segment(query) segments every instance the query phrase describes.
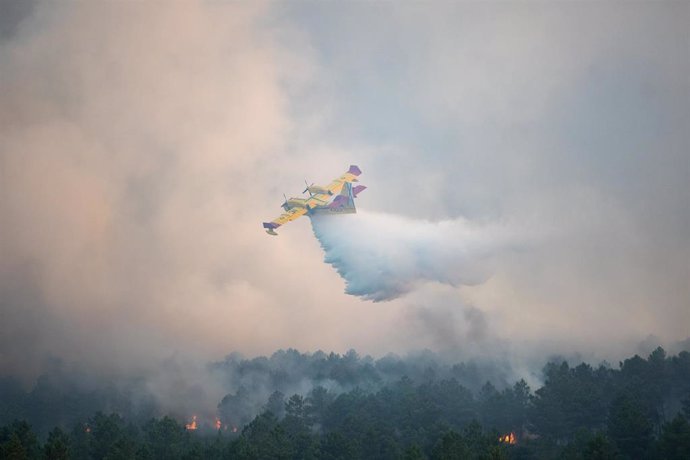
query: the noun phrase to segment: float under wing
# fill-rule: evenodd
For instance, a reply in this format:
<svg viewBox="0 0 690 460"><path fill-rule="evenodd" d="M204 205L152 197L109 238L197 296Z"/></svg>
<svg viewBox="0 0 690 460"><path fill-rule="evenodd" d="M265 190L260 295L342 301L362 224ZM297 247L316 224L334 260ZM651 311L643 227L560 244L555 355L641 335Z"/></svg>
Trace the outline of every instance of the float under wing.
<svg viewBox="0 0 690 460"><path fill-rule="evenodd" d="M300 217L307 213L307 209L295 207L290 209L284 213L277 218L270 222L264 222L263 226L268 234L276 236L278 235L275 231L275 229L284 224Z"/></svg>

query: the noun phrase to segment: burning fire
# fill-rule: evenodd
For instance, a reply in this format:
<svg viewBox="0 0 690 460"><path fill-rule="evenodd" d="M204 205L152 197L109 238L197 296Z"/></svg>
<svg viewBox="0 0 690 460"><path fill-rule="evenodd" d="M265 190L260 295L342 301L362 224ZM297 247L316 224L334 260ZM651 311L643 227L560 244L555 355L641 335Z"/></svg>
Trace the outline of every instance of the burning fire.
<svg viewBox="0 0 690 460"><path fill-rule="evenodd" d="M202 420L203 424L199 425L200 421L197 415L193 415L190 422L184 425L186 430L199 430L197 429L205 430L209 428L209 424L206 423L206 421L210 422L210 419L205 419L202 415ZM224 424L220 418L221 417L217 416L213 418L213 422L212 426L217 430L227 431L231 431L234 433L238 433L238 428L235 426L229 426L228 424Z"/></svg>
<svg viewBox="0 0 690 460"><path fill-rule="evenodd" d="M514 433L512 432L510 433L499 437L499 441L505 443L513 445L517 443L517 441Z"/></svg>
<svg viewBox="0 0 690 460"><path fill-rule="evenodd" d="M196 430L197 428L197 417L195 414L192 418L192 419L191 423L186 424L185 427L188 430Z"/></svg>

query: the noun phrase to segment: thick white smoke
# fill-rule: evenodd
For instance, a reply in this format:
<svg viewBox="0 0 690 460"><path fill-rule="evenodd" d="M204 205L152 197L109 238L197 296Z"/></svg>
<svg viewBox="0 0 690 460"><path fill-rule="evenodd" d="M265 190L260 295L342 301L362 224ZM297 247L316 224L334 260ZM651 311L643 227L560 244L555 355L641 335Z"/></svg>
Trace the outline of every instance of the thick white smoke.
<svg viewBox="0 0 690 460"><path fill-rule="evenodd" d="M508 237L507 229L496 226L480 226L461 219L433 222L421 220L413 220L389 214L360 212L354 215L335 216L324 215L312 217L312 226L315 234L325 252L325 261L333 266L346 282L346 293L375 301L386 301L400 297L426 282L437 282L454 286L473 285L483 282L490 274L490 262L500 249L506 248L513 239Z"/></svg>

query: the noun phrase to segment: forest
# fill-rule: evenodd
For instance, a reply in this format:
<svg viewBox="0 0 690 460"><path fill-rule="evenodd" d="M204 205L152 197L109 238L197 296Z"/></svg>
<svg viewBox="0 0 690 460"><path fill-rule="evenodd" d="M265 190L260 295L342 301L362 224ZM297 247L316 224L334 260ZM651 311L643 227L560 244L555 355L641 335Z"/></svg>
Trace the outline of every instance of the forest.
<svg viewBox="0 0 690 460"><path fill-rule="evenodd" d="M525 380L510 381L510 372L501 372L500 364L462 363L444 364L433 354L404 358L391 355L377 360L350 352L343 355L321 353L303 354L293 350L280 351L267 358L243 359L235 354L208 366L207 371L233 389L218 402L215 414L167 414L153 394L148 396L136 390L139 380L115 386L75 383L59 365L27 390L11 378L0 379L0 459L352 459L690 459L690 352L684 351L670 357L660 346L645 358L636 355L613 366L605 363L595 366L585 363L573 365L564 360L550 360L542 369L539 388L531 388Z"/></svg>

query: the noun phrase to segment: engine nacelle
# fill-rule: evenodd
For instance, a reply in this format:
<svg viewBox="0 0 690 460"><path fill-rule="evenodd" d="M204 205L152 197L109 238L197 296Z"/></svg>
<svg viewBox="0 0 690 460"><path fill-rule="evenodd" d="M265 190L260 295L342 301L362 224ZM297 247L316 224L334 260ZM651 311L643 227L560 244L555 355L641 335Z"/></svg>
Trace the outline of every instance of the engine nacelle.
<svg viewBox="0 0 690 460"><path fill-rule="evenodd" d="M307 187L306 191L308 191L311 195L316 194L320 194L331 195L334 193L325 187L320 186L316 185L311 185Z"/></svg>

